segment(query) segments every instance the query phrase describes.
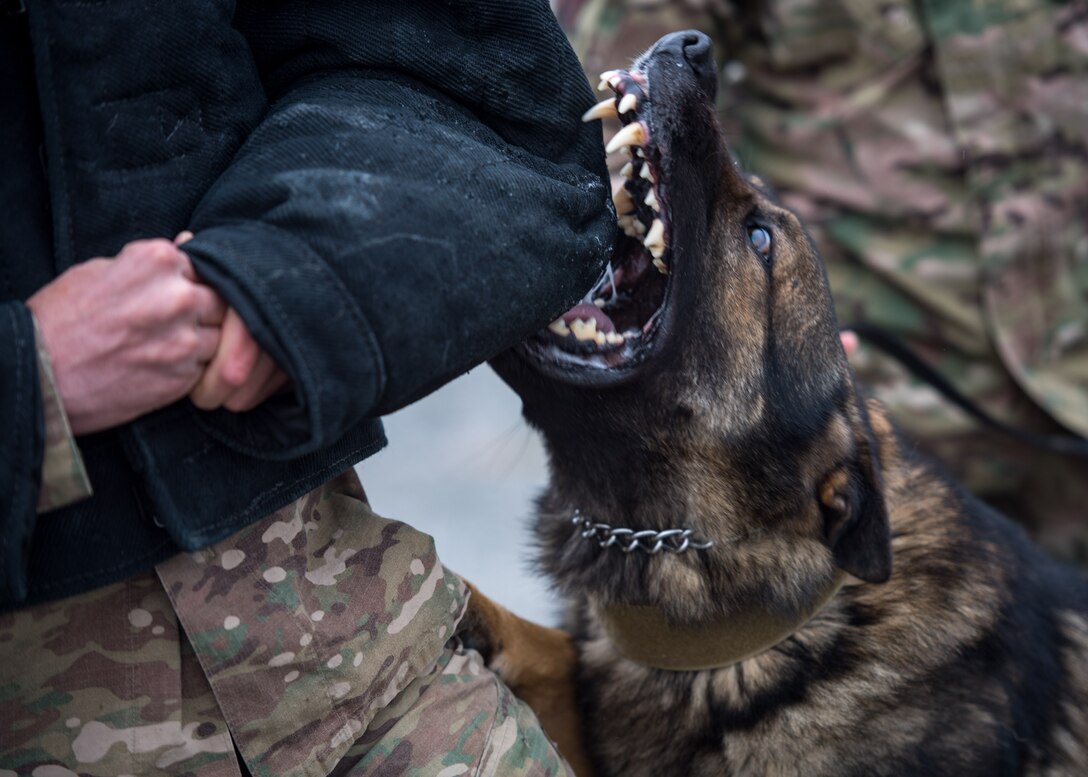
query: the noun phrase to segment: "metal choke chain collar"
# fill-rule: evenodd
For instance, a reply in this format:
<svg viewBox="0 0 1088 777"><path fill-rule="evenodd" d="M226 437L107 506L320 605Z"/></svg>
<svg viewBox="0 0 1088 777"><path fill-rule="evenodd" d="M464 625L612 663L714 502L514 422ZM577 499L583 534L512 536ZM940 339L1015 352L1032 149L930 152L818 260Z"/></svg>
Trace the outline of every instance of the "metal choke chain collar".
<svg viewBox="0 0 1088 777"><path fill-rule="evenodd" d="M581 515L581 511L576 509L573 516L572 521L584 539L595 540L601 548L617 547L625 553L642 551L650 555L656 555L662 552L681 553L690 549L701 550L709 549L714 543L694 538L692 529L682 528L659 530L636 530L628 528L614 528L608 524L592 522Z"/></svg>

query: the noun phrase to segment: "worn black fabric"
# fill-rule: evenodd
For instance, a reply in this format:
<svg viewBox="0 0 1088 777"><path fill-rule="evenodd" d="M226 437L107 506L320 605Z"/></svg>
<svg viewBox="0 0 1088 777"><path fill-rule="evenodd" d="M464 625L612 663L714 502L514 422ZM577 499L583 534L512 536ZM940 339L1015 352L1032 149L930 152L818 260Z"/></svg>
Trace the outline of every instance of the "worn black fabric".
<svg viewBox="0 0 1088 777"><path fill-rule="evenodd" d="M0 428L3 432L3 444L0 448L0 506L5 510L0 535L0 592L15 597L25 597L27 590L28 564L27 558L31 544L34 512L36 508L43 450L44 432L33 323L28 310L18 302L0 303L0 388Z"/></svg>
<svg viewBox="0 0 1088 777"><path fill-rule="evenodd" d="M384 438L374 417L413 399L523 338L571 304L591 284L607 257L614 226L598 129L577 121L593 97L544 0L371 3L292 1L149 0L138 14L119 4L40 0L28 6L52 217L52 255L28 254L25 265L52 274L94 255L113 255L129 239L196 230L188 249L199 272L237 308L256 337L288 372L298 391L247 414L200 413L185 401L119 429L116 449L91 451L91 472L125 470L139 487L103 489L130 497L99 496L36 521L13 501L28 476L7 469L0 481L0 531L33 526L25 600L19 586L0 581L0 606L66 594L130 574L164 553L201 547L274 510L380 447ZM130 543L80 543L101 517L133 527ZM21 216L18 207L0 212L0 227ZM5 400L22 389L3 374ZM0 565L17 569L6 545Z"/></svg>

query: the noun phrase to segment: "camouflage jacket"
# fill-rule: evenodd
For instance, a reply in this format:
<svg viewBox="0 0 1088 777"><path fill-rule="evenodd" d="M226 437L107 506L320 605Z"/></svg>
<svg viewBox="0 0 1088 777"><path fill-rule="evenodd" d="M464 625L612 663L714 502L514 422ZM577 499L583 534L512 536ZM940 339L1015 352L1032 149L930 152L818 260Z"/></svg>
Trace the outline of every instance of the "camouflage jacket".
<svg viewBox="0 0 1088 777"><path fill-rule="evenodd" d="M723 80L721 115L743 165L765 177L806 221L826 258L841 320L872 320L908 338L969 394L995 414L1016 422L1018 400L1000 390L1009 377L1040 407L1069 430L1088 436L1088 2L1033 0L679 0L560 0L557 11L589 73L617 67L669 30L698 26L718 41ZM928 398L903 392L890 399L902 421L915 432L965 425L965 419L941 416Z"/></svg>

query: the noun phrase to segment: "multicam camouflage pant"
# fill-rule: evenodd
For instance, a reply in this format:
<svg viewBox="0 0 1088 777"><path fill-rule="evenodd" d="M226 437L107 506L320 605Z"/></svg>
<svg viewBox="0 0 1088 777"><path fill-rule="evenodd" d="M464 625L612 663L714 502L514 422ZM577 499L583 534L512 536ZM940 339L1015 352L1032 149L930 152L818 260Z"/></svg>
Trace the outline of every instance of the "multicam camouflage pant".
<svg viewBox="0 0 1088 777"><path fill-rule="evenodd" d="M240 775L239 752L253 775L387 774L392 775L548 775L568 772L531 711L483 666L478 655L451 639L466 602L464 586L438 560L430 538L402 524L371 513L351 472L226 540L196 554L181 554L153 571L87 593L0 616L0 776L66 777L72 775Z"/></svg>

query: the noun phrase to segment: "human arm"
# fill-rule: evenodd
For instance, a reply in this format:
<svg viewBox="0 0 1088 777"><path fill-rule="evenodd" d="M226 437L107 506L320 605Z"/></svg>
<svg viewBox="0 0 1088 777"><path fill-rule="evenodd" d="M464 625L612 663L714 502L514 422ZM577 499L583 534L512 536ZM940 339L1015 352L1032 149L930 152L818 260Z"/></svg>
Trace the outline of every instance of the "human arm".
<svg viewBox="0 0 1088 777"><path fill-rule="evenodd" d="M0 305L0 327L6 329L0 342L1 425L8 432L0 463L0 594L5 598L25 587L27 551L38 512L65 504L89 493L73 436L111 428L184 397L200 377L218 342L218 324L225 312L222 300L209 288L197 282L187 257L165 240L131 242L114 258L91 259L68 270L23 302L11 302Z"/></svg>
<svg viewBox="0 0 1088 777"><path fill-rule="evenodd" d="M291 378L296 394L273 401L263 429L253 419L220 412L202 419L220 439L260 457L289 458L320 448L358 419L395 409L520 340L569 305L591 285L608 254L613 227L598 130L577 121L592 96L545 3L399 4L396 13L370 4L310 6L287 2L255 11L241 7L236 22L252 43L273 107L191 218L196 237L184 246L197 268L236 308L259 343Z"/></svg>

